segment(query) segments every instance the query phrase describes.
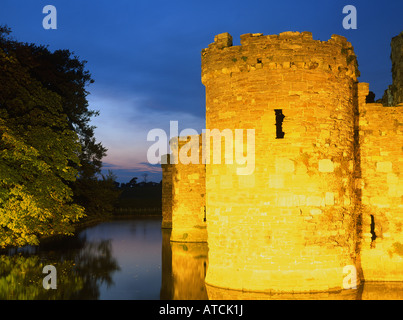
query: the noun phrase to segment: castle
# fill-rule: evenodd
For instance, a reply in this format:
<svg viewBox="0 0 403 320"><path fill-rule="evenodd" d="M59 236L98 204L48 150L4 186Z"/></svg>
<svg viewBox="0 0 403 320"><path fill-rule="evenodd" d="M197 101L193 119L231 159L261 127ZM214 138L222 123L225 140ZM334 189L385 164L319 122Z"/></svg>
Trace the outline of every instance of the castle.
<svg viewBox="0 0 403 320"><path fill-rule="evenodd" d="M342 36L334 35L327 41L313 40L311 32L285 32L278 35L248 34L241 35L241 45L233 46L231 36L227 33L217 35L213 43L202 51L202 82L206 89L206 129L255 129L255 171L248 175L237 175L238 163L203 164L203 162L185 164L173 160L174 154L166 155L167 164L163 164L163 215L162 228L172 228L170 243L208 243L208 267L205 280L209 297L214 297L214 288L219 288L254 292L292 292L297 293L328 292L346 289L344 285L347 276L357 276L357 287L363 281L403 281L403 32L392 39L392 69L393 83L386 91L382 103L366 103L370 85L356 81L359 74L357 61L352 45ZM172 139L171 143L178 148L186 144L191 137L186 139Z"/></svg>

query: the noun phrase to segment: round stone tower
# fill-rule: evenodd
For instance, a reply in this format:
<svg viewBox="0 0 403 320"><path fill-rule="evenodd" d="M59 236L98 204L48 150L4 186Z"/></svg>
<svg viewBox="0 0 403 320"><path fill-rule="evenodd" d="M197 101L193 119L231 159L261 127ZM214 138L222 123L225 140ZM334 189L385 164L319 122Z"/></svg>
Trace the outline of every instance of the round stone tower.
<svg viewBox="0 0 403 320"><path fill-rule="evenodd" d="M244 156L247 151L246 129L254 130L254 170L245 173L238 169L249 165L237 160L235 151L233 161L206 164L206 213L209 249L209 268L205 279L209 291L216 287L248 291L281 292L310 292L336 290L355 284L348 280L353 277L355 265L359 269L356 253L357 221L356 214L355 176L357 147L355 143L357 63L351 44L344 37L333 35L329 41L313 40L310 32L286 32L278 35L246 34L241 36L241 46L232 46L232 38L228 33L217 35L214 42L202 51L202 81L206 89L206 129L231 129L235 138L235 129L244 129ZM214 145L211 150L215 152L220 146Z"/></svg>

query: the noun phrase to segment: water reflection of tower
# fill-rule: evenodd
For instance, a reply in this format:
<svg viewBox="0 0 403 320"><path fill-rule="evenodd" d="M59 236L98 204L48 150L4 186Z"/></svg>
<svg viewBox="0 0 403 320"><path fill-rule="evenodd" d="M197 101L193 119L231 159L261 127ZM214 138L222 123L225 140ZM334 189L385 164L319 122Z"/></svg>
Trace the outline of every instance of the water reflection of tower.
<svg viewBox="0 0 403 320"><path fill-rule="evenodd" d="M162 231L162 245L161 260L162 258L161 265L161 279L160 300L171 300L173 297L172 291L173 293L172 276L172 252L170 244L171 229L164 228L160 231Z"/></svg>
<svg viewBox="0 0 403 320"><path fill-rule="evenodd" d="M208 246L206 242L202 243L186 242L170 242L171 233L171 229L164 229L162 231L162 279L160 297L163 300L204 300L208 299L204 281L208 265Z"/></svg>
<svg viewBox="0 0 403 320"><path fill-rule="evenodd" d="M172 258L172 266L173 300L207 300L208 298L204 281L207 270L208 258L208 248L207 243L187 243L171 242Z"/></svg>

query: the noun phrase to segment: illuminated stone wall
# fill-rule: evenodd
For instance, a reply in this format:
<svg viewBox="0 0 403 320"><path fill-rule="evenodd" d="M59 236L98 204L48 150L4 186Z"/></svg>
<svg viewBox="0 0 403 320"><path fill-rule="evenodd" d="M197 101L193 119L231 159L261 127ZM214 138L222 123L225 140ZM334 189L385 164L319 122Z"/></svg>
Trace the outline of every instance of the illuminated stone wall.
<svg viewBox="0 0 403 320"><path fill-rule="evenodd" d="M365 279L369 281L373 280L378 281L403 281L403 107L384 107L380 104L370 104L360 103L360 141L362 184L362 229L361 261ZM364 93L368 93L368 84L360 84Z"/></svg>
<svg viewBox="0 0 403 320"><path fill-rule="evenodd" d="M168 154L162 156L161 160L162 166L161 164L162 170L162 224L161 228L171 228L172 226L172 170L172 166L170 163L170 155Z"/></svg>
<svg viewBox="0 0 403 320"><path fill-rule="evenodd" d="M205 165L201 162L202 154L202 139L198 136L189 136L182 142L182 136L179 140L174 138L171 145L173 162L171 166L172 184L172 228L171 241L188 242L207 242L207 234L205 216ZM187 154L194 155L198 153L193 162L188 163L184 163L187 159Z"/></svg>
<svg viewBox="0 0 403 320"><path fill-rule="evenodd" d="M313 40L311 33L286 32L279 35L246 34L241 36L241 46L233 46L230 34L219 34L208 48L202 51L202 81L206 88L206 129L255 129L255 172L250 175L237 175L237 165L213 164L206 166L206 195L209 254L209 268L205 283L217 287L257 291L308 291L339 290L344 282L343 266L356 264L356 228L354 176L356 151L354 140L355 113L357 108L356 97L357 65L352 46L344 37L335 35L327 42ZM285 138L277 138L275 109L280 109L285 117L282 126Z"/></svg>
<svg viewBox="0 0 403 320"><path fill-rule="evenodd" d="M242 175L236 170L247 165L238 165L235 157L232 164L225 163L225 143L211 145L212 154L221 147L221 164L202 164L201 137L192 144L192 136L173 143L175 164L163 165L163 200L164 221L172 220L171 242L205 242L208 230L209 264L206 281L209 298L222 297L222 288L275 294L282 293L304 293L342 289L346 274L343 269L347 266L356 266L359 279L386 281L403 280L403 177L402 108L365 103L369 84L357 82L358 73L356 58L351 44L343 37L335 35L327 41L313 40L311 33L286 32L279 35L246 34L241 36L241 46L232 46L232 36L226 33L215 36L215 41L202 51L202 81L206 88L206 129L255 130L255 161L253 174ZM180 149L187 154L192 148L199 151L197 164L185 164L178 160ZM246 153L246 132L242 139ZM356 296L357 292L350 292L345 298Z"/></svg>

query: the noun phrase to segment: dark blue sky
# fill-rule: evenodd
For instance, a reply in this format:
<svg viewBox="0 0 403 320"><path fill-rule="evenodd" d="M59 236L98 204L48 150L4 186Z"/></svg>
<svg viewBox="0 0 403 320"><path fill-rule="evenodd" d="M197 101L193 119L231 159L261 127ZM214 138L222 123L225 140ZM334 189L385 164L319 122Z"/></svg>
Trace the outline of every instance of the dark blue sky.
<svg viewBox="0 0 403 320"><path fill-rule="evenodd" d="M108 156L104 159L105 169L110 168L118 175L118 181L127 182L134 176L141 177L142 172L149 171L149 179L156 181L161 180L160 169L147 163L146 152L151 143L146 140L148 131L154 128L162 128L169 134L169 120L179 121L179 130L193 128L200 132L205 126L204 88L200 80L201 50L213 42L215 35L227 31L234 37L234 45L239 45L240 34L251 33L276 34L286 31L312 31L314 39L326 41L334 34L344 35L353 45L357 56L361 73L360 82L370 82L370 90L376 93L376 99L380 98L391 81L390 42L392 37L403 31L403 0L387 1L300 1L295 0L271 1L190 1L176 1L100 0L94 1L66 0L0 0L0 24L7 24L13 31L12 35L20 41L49 45L50 49L69 49L88 62L87 66L96 82L88 88L91 93L89 99L91 108L100 110L101 115L92 121L97 127L96 136L108 149ZM354 5L357 10L358 29L345 31L341 23L345 16L341 11L345 5ZM42 26L43 15L42 8L49 3L57 8L57 30L45 30Z"/></svg>

